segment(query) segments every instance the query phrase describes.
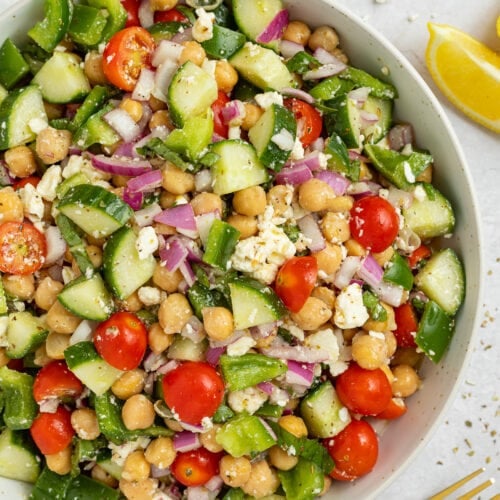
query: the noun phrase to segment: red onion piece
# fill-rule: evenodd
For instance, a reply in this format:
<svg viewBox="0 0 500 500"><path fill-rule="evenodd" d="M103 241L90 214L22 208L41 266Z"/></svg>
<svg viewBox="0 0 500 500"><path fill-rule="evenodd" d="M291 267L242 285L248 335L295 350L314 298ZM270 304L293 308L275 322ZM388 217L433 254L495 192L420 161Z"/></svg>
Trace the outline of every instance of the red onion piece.
<svg viewBox="0 0 500 500"><path fill-rule="evenodd" d="M313 215L309 214L296 221L299 227L304 236L311 241L307 245L311 252L315 252L323 250L326 246L325 240L317 222Z"/></svg>
<svg viewBox="0 0 500 500"><path fill-rule="evenodd" d="M156 355L154 352L150 352L144 359L143 363L143 367L146 372L155 372L167 362L166 357L161 353Z"/></svg>
<svg viewBox="0 0 500 500"><path fill-rule="evenodd" d="M272 428L270 426L263 418L259 417L258 417L260 421L263 426L268 432L271 437L275 440L277 440L277 438L276 434Z"/></svg>
<svg viewBox="0 0 500 500"><path fill-rule="evenodd" d="M60 258L64 256L67 246L65 241L58 227L56 226L48 226L44 232L47 246L47 250L44 262L44 267L48 267L57 262Z"/></svg>
<svg viewBox="0 0 500 500"><path fill-rule="evenodd" d="M143 68L140 74L137 82L131 95L132 99L139 101L148 101L151 96L152 92L154 88L155 74L151 69L147 68Z"/></svg>
<svg viewBox="0 0 500 500"><path fill-rule="evenodd" d="M51 396L46 398L38 402L40 412L43 413L52 413L52 414L56 412L60 402L59 398L55 396Z"/></svg>
<svg viewBox="0 0 500 500"><path fill-rule="evenodd" d="M135 144L130 142L122 142L116 149L114 152L114 157L119 157L138 158L138 156L135 150Z"/></svg>
<svg viewBox="0 0 500 500"><path fill-rule="evenodd" d="M155 73L155 77L154 88L152 94L154 97L166 103L166 97L165 93L169 86L174 75L178 68L177 62L166 60L158 66Z"/></svg>
<svg viewBox="0 0 500 500"><path fill-rule="evenodd" d="M297 163L289 166L285 166L282 170L275 175L275 184L282 184L299 185L307 181L313 177L311 170L304 164Z"/></svg>
<svg viewBox="0 0 500 500"><path fill-rule="evenodd" d="M342 262L340 267L335 276L334 283L335 287L341 290L342 289L348 286L361 265L361 258L357 256L347 256Z"/></svg>
<svg viewBox="0 0 500 500"><path fill-rule="evenodd" d="M92 339L94 329L98 323L87 320L82 320L71 335L69 343L71 345L81 342L86 341L91 341Z"/></svg>
<svg viewBox="0 0 500 500"><path fill-rule="evenodd" d="M215 367L218 363L221 355L225 352L226 348L222 346L218 347L209 347L205 355L207 363Z"/></svg>
<svg viewBox="0 0 500 500"><path fill-rule="evenodd" d="M148 28L154 24L154 12L150 4L150 0L141 0L138 10L138 16L140 24L143 28Z"/></svg>
<svg viewBox="0 0 500 500"><path fill-rule="evenodd" d="M324 349L318 349L317 347L299 346L291 346L277 336L269 347L261 349L262 353L270 357L301 362L312 363L324 362L330 359L329 353Z"/></svg>
<svg viewBox="0 0 500 500"><path fill-rule="evenodd" d="M281 37L289 21L288 9L284 9L279 11L260 35L257 35L256 42L261 43L268 43Z"/></svg>
<svg viewBox="0 0 500 500"><path fill-rule="evenodd" d="M196 343L198 343L205 338L205 334L203 324L197 317L193 315L182 329L180 333L182 337L187 338Z"/></svg>
<svg viewBox="0 0 500 500"><path fill-rule="evenodd" d="M258 384L257 385L258 389L269 395L270 395L273 393L275 386L270 382L262 382Z"/></svg>
<svg viewBox="0 0 500 500"><path fill-rule="evenodd" d="M178 232L192 238L196 238L198 234L194 212L191 204L187 203L168 208L164 210L154 218L155 221L164 224L171 226L176 228Z"/></svg>
<svg viewBox="0 0 500 500"><path fill-rule="evenodd" d="M373 124L378 122L379 121L379 117L377 114L373 113L367 111L362 109L361 111L360 109L360 117L363 123L366 124Z"/></svg>
<svg viewBox="0 0 500 500"><path fill-rule="evenodd" d="M222 218L218 210L217 210L213 212L208 212L204 214L199 215L195 217L197 229L203 246L206 244L208 237L209 232L214 220Z"/></svg>
<svg viewBox="0 0 500 500"><path fill-rule="evenodd" d="M189 41L193 40L192 29L192 27L186 27L188 28L183 28L178 31L171 39L172 42L175 42L180 44L183 42Z"/></svg>
<svg viewBox="0 0 500 500"><path fill-rule="evenodd" d="M313 57L318 60L321 64L325 65L326 64L335 64L341 62L337 57L332 54L322 47L319 47L315 49L313 53Z"/></svg>
<svg viewBox="0 0 500 500"><path fill-rule="evenodd" d="M373 290L380 300L394 307L398 307L404 302L405 292L403 288L397 285L384 281L380 281L378 285L372 286Z"/></svg>
<svg viewBox="0 0 500 500"><path fill-rule="evenodd" d="M1 186L5 186L12 185L14 181L13 177L11 175L6 163L2 160L0 160L0 184Z"/></svg>
<svg viewBox="0 0 500 500"><path fill-rule="evenodd" d="M348 66L340 61L336 61L338 62L323 65L318 68L310 70L306 72L302 75L304 80L314 80L321 79L336 75L343 71Z"/></svg>
<svg viewBox="0 0 500 500"><path fill-rule="evenodd" d="M310 94L300 89L293 88L289 87L284 87L286 88L281 89L281 93L288 96L297 98L306 102L310 104L314 104L315 100Z"/></svg>
<svg viewBox="0 0 500 500"><path fill-rule="evenodd" d="M182 244L178 238L171 238L165 242L165 246L159 250L160 260L165 263L167 269L171 272L173 272L178 269L183 261L187 258L188 252L187 248Z"/></svg>
<svg viewBox="0 0 500 500"><path fill-rule="evenodd" d="M249 330L252 337L256 340L267 338L274 333L277 329L280 323L275 321L276 322L271 322L251 327Z"/></svg>
<svg viewBox="0 0 500 500"><path fill-rule="evenodd" d="M209 491L213 492L217 492L221 489L223 485L223 481L220 475L215 475L204 485Z"/></svg>
<svg viewBox="0 0 500 500"><path fill-rule="evenodd" d="M201 425L195 425L184 422L181 421L180 424L183 429L186 430L196 433L203 432L204 430L203 426Z"/></svg>
<svg viewBox="0 0 500 500"><path fill-rule="evenodd" d="M156 67L168 60L170 61L177 62L184 48L182 45L171 40L161 40L154 52L152 58L152 65Z"/></svg>
<svg viewBox="0 0 500 500"><path fill-rule="evenodd" d="M192 286L193 286L197 279L195 274L191 266L187 260L184 260L184 261L180 263L179 269L183 277L187 284L188 288Z"/></svg>
<svg viewBox="0 0 500 500"><path fill-rule="evenodd" d="M180 363L176 360L169 360L169 361L162 365L157 369L155 373L161 375L163 375L175 369L179 364Z"/></svg>
<svg viewBox="0 0 500 500"><path fill-rule="evenodd" d="M369 195L374 195L378 194L379 190L382 189L380 185L372 181L361 181L355 182L350 184L347 190L348 194L357 197L361 197Z"/></svg>
<svg viewBox="0 0 500 500"><path fill-rule="evenodd" d="M357 276L361 279L367 284L372 287L379 285L383 277L383 270L382 268L375 259L372 254L368 254L361 262L361 265L357 272Z"/></svg>
<svg viewBox="0 0 500 500"><path fill-rule="evenodd" d="M143 174L152 170L151 164L149 161L129 158L125 157L108 157L102 154L90 155L91 162L94 168L113 175L131 176L135 176Z"/></svg>
<svg viewBox="0 0 500 500"><path fill-rule="evenodd" d="M348 186L350 185L350 181L345 177L339 173L328 170L322 170L315 173L315 177L327 183L334 191L337 196L343 196L347 191Z"/></svg>
<svg viewBox="0 0 500 500"><path fill-rule="evenodd" d="M173 438L174 449L179 452L184 452L193 450L199 448L201 445L198 434L188 431L182 431L176 433Z"/></svg>
<svg viewBox="0 0 500 500"><path fill-rule="evenodd" d="M192 239L179 234L172 237L178 238L188 251L187 260L191 262L201 262L203 253L195 241Z"/></svg>
<svg viewBox="0 0 500 500"><path fill-rule="evenodd" d="M164 477L169 475L170 471L170 468L159 468L152 464L151 467L151 477L156 479Z"/></svg>
<svg viewBox="0 0 500 500"><path fill-rule="evenodd" d="M291 360L287 360L288 370L285 375L285 381L289 384L294 384L309 387L312 383L314 379L314 364L305 363L301 363Z"/></svg>
<svg viewBox="0 0 500 500"><path fill-rule="evenodd" d="M111 126L120 136L123 140L127 142L135 140L140 135L141 129L128 112L121 108L117 107L108 112L103 116L103 120Z"/></svg>
<svg viewBox="0 0 500 500"><path fill-rule="evenodd" d="M409 124L398 124L391 128L388 134L388 139L390 148L394 150L399 151L405 146L414 142L414 134L413 127Z"/></svg>
<svg viewBox="0 0 500 500"><path fill-rule="evenodd" d="M412 192L406 191L399 189L390 187L388 191L388 195L387 199L394 207L408 209L411 205L413 201L414 197Z"/></svg>
<svg viewBox="0 0 500 500"><path fill-rule="evenodd" d="M186 488L185 492L185 496L186 500L214 500L212 492L211 492L203 486L191 486Z"/></svg>
<svg viewBox="0 0 500 500"><path fill-rule="evenodd" d="M360 105L364 104L368 97L370 92L370 88L368 87L360 87L355 89L348 92L348 98L354 101L359 105Z"/></svg>
<svg viewBox="0 0 500 500"><path fill-rule="evenodd" d="M141 208L144 200L144 196L142 192L131 191L127 186L123 193L123 199L134 211L142 209Z"/></svg>
<svg viewBox="0 0 500 500"><path fill-rule="evenodd" d="M325 143L325 139L322 137L318 137L310 146L310 148L314 151L323 152L324 150Z"/></svg>
<svg viewBox="0 0 500 500"><path fill-rule="evenodd" d="M348 151L349 159L352 160L357 160L367 162L369 161L368 158L363 155L357 151L353 149L349 149Z"/></svg>
<svg viewBox="0 0 500 500"><path fill-rule="evenodd" d="M142 193L154 191L154 189L161 187L162 183L162 174L161 170L152 170L142 174L127 181L127 188L132 192L140 192Z"/></svg>
<svg viewBox="0 0 500 500"><path fill-rule="evenodd" d="M287 40L280 40L280 52L283 57L287 59L291 58L298 53L305 50L304 46L298 43Z"/></svg>
<svg viewBox="0 0 500 500"><path fill-rule="evenodd" d="M163 140L168 136L169 132L166 126L157 127L151 132L137 141L134 145L134 149L135 155L138 155L137 149L142 147L148 143L151 139L156 138Z"/></svg>
<svg viewBox="0 0 500 500"><path fill-rule="evenodd" d="M194 181L195 183L195 190L199 192L211 191L212 187L213 178L210 169L203 169L196 173Z"/></svg>
<svg viewBox="0 0 500 500"><path fill-rule="evenodd" d="M162 210L161 206L157 203L153 203L142 209L135 211L133 217L136 224L140 227L144 227L152 225L154 221L154 217L159 214Z"/></svg>
<svg viewBox="0 0 500 500"><path fill-rule="evenodd" d="M241 117L244 109L244 105L241 101L236 99L228 102L222 109L222 115L223 121L226 125L230 125L236 120Z"/></svg>

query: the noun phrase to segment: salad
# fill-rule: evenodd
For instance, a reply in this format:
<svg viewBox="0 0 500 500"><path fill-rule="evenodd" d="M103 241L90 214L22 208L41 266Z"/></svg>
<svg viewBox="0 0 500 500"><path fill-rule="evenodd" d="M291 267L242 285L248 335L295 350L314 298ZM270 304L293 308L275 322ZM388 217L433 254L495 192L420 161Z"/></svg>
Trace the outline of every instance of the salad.
<svg viewBox="0 0 500 500"><path fill-rule="evenodd" d="M35 21L24 43L6 38L0 48L0 476L33 483L31 498L227 499L262 498L312 499L327 493L339 481L352 481L372 471L379 455L376 422L397 419L407 412L406 399L420 389L419 367L425 357L438 364L453 336L454 318L464 299L464 272L459 256L444 244L456 224L452 205L433 184L433 155L417 143L411 124L395 122L392 112L398 95L395 86L351 65L333 26L313 27L291 18L281 0L232 0L229 5L219 1L135 0L45 0L45 18Z"/></svg>

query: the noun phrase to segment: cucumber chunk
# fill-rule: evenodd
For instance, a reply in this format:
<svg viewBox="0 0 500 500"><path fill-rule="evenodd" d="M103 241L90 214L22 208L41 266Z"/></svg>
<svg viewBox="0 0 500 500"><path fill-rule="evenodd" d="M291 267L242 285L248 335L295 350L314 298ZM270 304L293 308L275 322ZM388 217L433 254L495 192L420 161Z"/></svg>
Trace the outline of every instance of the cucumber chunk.
<svg viewBox="0 0 500 500"><path fill-rule="evenodd" d="M452 249L448 248L433 254L424 266L415 277L415 283L416 287L425 293L429 298L437 303L447 314L452 315L456 313L463 301L465 293L465 276L462 264L456 253Z"/></svg>
<svg viewBox="0 0 500 500"><path fill-rule="evenodd" d="M20 359L33 350L44 341L48 334L48 329L41 318L34 315L28 311L11 313L8 320L7 335L8 344L6 354L13 359Z"/></svg>
<svg viewBox="0 0 500 500"><path fill-rule="evenodd" d="M27 440L24 433L5 428L0 436L0 476L30 483L35 483L40 473L40 460L33 447Z"/></svg>
<svg viewBox="0 0 500 500"><path fill-rule="evenodd" d="M246 38L243 34L216 24L213 27L213 36L208 40L202 42L201 44L208 56L219 59L225 59L229 58L245 44Z"/></svg>

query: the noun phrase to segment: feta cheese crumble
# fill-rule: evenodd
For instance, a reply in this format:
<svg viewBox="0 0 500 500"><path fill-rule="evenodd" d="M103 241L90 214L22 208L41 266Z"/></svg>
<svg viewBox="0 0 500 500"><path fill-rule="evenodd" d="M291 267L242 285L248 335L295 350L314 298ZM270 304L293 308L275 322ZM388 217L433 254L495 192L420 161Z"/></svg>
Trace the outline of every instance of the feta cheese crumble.
<svg viewBox="0 0 500 500"><path fill-rule="evenodd" d="M369 314L363 303L362 290L361 286L357 283L353 283L344 288L337 297L335 306L334 319L335 324L340 328L345 329L360 327L369 319Z"/></svg>
<svg viewBox="0 0 500 500"><path fill-rule="evenodd" d="M159 241L155 231L153 227L149 226L142 228L139 232L138 237L136 241L136 248L138 252L140 260L144 260L151 256L157 250L159 245Z"/></svg>

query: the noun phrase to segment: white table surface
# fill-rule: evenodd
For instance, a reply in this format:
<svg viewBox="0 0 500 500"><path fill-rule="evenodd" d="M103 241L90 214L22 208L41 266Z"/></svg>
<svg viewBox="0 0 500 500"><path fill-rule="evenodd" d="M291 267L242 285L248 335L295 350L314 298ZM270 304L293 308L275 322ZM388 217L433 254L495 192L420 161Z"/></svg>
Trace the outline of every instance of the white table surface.
<svg viewBox="0 0 500 500"><path fill-rule="evenodd" d="M477 484L488 477L496 477L500 482L500 369L500 339L496 338L500 300L500 214L497 198L500 193L500 136L473 123L453 108L439 92L430 77L425 65L424 54L428 36L426 25L428 21L450 24L469 33L496 50L500 51L500 40L495 33L495 21L500 12L500 0L337 0L382 33L399 48L420 73L437 95L445 109L465 152L478 196L482 221L483 251L485 260L484 295L480 308L481 324L472 345L473 351L468 368L455 401L425 449L380 497L386 500L417 500L424 499L479 467L486 467L486 472L473 484ZM485 499L500 491L498 481L496 486L486 491L480 498ZM14 0L0 0L0 12L16 2Z"/></svg>

